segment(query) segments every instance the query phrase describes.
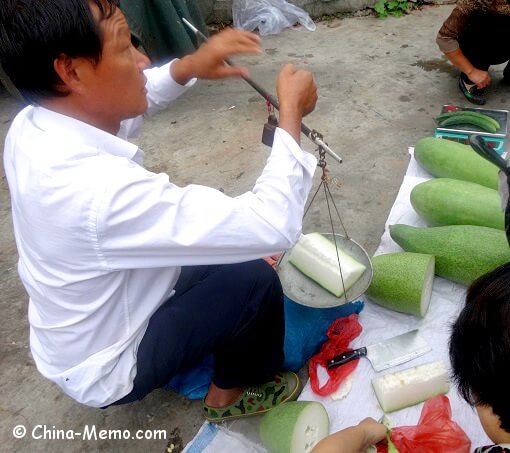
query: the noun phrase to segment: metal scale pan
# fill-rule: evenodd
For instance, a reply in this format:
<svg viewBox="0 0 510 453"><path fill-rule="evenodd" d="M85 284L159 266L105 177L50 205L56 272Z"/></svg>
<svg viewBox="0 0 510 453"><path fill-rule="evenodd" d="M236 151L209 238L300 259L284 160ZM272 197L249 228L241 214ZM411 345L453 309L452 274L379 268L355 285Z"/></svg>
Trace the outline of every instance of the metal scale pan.
<svg viewBox="0 0 510 453"><path fill-rule="evenodd" d="M337 246L353 258L366 266L366 270L360 278L346 293L346 297L343 295L337 297L309 278L291 264L288 260L289 252L285 253L278 267L277 271L280 278L285 295L294 301L302 305L317 308L326 308L335 307L358 299L368 288L371 282L373 274L373 270L371 261L365 250L357 243L351 239L341 235L335 234ZM333 242L333 233L320 233L321 234Z"/></svg>

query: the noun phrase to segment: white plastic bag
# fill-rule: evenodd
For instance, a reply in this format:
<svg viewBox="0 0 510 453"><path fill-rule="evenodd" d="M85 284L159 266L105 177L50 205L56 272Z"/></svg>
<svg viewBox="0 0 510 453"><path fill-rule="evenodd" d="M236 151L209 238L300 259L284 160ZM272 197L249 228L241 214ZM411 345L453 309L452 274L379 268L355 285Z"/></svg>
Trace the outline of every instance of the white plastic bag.
<svg viewBox="0 0 510 453"><path fill-rule="evenodd" d="M234 27L243 29L248 31L252 31L258 28L260 35L279 34L285 27L291 27L298 22L311 32L317 28L307 12L300 8L284 0L233 0L233 13Z"/></svg>

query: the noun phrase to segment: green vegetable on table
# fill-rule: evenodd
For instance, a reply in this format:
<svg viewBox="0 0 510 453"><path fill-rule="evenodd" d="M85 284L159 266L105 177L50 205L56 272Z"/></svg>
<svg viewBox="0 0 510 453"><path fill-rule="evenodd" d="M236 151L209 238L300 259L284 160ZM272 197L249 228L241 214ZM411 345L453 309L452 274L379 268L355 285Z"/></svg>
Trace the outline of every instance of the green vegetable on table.
<svg viewBox="0 0 510 453"><path fill-rule="evenodd" d="M465 225L457 225L423 228L397 224L389 227L391 238L407 252L430 254L435 256L435 274L453 281L469 286L474 280L501 265L510 261L510 250L504 231L481 226Z"/></svg>
<svg viewBox="0 0 510 453"><path fill-rule="evenodd" d="M435 118L439 127L444 127L456 125L474 125L488 132L495 133L501 128L499 122L490 116L478 112L466 110L460 110L451 112L444 113Z"/></svg>
<svg viewBox="0 0 510 453"><path fill-rule="evenodd" d="M432 292L435 262L434 256L427 254L402 252L404 253L392 253L375 256L372 260L373 270L373 276L371 284L366 294L374 302L389 309L422 317L426 314L429 305Z"/></svg>
<svg viewBox="0 0 510 453"><path fill-rule="evenodd" d="M410 198L412 206L422 219L426 221L429 226L456 225L479 225L504 230L505 224L499 193L495 190L471 182L446 178L436 178L416 185L412 190Z"/></svg>
<svg viewBox="0 0 510 453"><path fill-rule="evenodd" d="M317 402L299 401L285 403L275 407L263 417L260 426L260 434L263 445L271 453L310 453L315 446L324 438L329 435L329 417L323 405Z"/></svg>
<svg viewBox="0 0 510 453"><path fill-rule="evenodd" d="M449 140L430 137L426 137L418 141L415 146L414 155L417 162L426 170L435 177L439 177L456 179L473 182L496 190L498 189L498 169L496 166L477 154L469 145L462 144Z"/></svg>

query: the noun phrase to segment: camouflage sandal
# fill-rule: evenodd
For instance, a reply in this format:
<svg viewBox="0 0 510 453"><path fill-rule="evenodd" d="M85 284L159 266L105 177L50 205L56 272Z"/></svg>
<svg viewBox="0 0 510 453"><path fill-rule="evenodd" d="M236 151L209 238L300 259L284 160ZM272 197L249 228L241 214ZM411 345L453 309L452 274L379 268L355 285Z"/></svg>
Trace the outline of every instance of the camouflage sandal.
<svg viewBox="0 0 510 453"><path fill-rule="evenodd" d="M216 408L208 406L204 403L205 418L210 422L216 423L240 418L250 416L263 414L279 404L296 399L299 394L300 383L299 378L294 372L283 372L276 375L274 380L255 387L248 388L235 402L228 406L220 408Z"/></svg>

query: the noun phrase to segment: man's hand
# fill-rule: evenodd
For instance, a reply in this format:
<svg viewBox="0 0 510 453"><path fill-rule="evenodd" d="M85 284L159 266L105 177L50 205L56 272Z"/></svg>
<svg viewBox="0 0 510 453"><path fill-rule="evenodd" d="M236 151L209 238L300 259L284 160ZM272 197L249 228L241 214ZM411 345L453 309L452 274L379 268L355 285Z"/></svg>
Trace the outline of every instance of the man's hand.
<svg viewBox="0 0 510 453"><path fill-rule="evenodd" d="M184 86L191 78L210 79L219 79L236 76L248 76L248 69L238 66L227 66L224 61L233 56L243 54L261 54L260 42L260 38L256 35L252 33L234 29L228 28L208 39L197 51L178 60L171 66L171 74L173 79Z"/></svg>
<svg viewBox="0 0 510 453"><path fill-rule="evenodd" d="M300 143L300 130L302 117L313 111L317 101L317 87L314 81L313 76L310 72L302 70L296 70L292 64L288 64L283 67L277 79L277 91L280 109L279 126L285 130L295 139L297 143Z"/></svg>
<svg viewBox="0 0 510 453"><path fill-rule="evenodd" d="M476 84L478 88L483 89L489 86L491 82L491 78L488 72L488 71L479 70L479 69L473 67L472 71L471 72L467 72L466 74L472 82Z"/></svg>

